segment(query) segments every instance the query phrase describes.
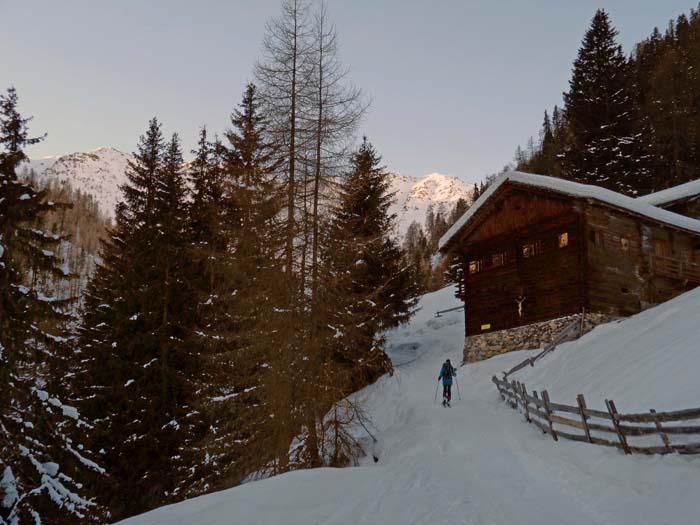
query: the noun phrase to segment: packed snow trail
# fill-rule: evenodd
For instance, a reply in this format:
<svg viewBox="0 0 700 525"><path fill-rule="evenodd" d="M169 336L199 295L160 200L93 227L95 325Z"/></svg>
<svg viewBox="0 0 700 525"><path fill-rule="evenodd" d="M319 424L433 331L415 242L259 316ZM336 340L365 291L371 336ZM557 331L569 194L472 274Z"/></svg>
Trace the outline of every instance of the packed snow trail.
<svg viewBox="0 0 700 525"><path fill-rule="evenodd" d="M502 402L489 378L521 361L527 352L516 352L457 369L462 401L453 397L452 408L443 408L433 399L440 367L446 358L460 364L463 341L463 312L453 312L434 319L435 311L457 305L450 288L426 295L419 305L423 308L408 324L389 335L388 350L397 367L393 377L386 376L360 393L374 422L379 462L375 465L369 455L358 468L301 470L172 505L123 521L123 525L171 525L196 523L202 525L419 524L537 524L600 525L697 523L700 512L700 458L626 456L616 450L568 441L554 442ZM669 378L668 387L673 389L673 378ZM547 367L546 359L536 366Z"/></svg>

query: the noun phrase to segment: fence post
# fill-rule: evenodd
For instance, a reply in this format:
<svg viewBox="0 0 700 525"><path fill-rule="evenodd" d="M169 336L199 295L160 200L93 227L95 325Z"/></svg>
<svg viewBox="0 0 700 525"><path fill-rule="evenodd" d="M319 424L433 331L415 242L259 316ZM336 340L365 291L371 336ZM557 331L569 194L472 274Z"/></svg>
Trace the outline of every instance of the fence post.
<svg viewBox="0 0 700 525"><path fill-rule="evenodd" d="M492 380L495 384L497 387L499 394L504 402L506 399L501 387L496 376L494 375L492 378Z"/></svg>
<svg viewBox="0 0 700 525"><path fill-rule="evenodd" d="M667 452L672 452L672 449L670 445L669 439L666 433L664 433L661 423L655 418L654 422L657 429L661 437ZM650 414L656 414L655 409L650 409Z"/></svg>
<svg viewBox="0 0 700 525"><path fill-rule="evenodd" d="M539 396L536 390L534 390L533 389L532 394L534 398L539 400ZM543 433L547 433L543 430L542 429Z"/></svg>
<svg viewBox="0 0 700 525"><path fill-rule="evenodd" d="M551 417L552 412L549 405L549 398L547 390L542 390L542 398L544 406L545 411L549 425L550 431L552 436L555 441L558 441L558 438L556 432L553 427L553 423Z"/></svg>
<svg viewBox="0 0 700 525"><path fill-rule="evenodd" d="M583 394L577 394L577 401L582 421L583 426L587 441L590 443L592 442L586 414L585 413L586 405L585 400Z"/></svg>
<svg viewBox="0 0 700 525"><path fill-rule="evenodd" d="M514 392L515 404L514 409L517 409L519 403L518 402L518 388L515 380L512 380L511 384L513 392Z"/></svg>
<svg viewBox="0 0 700 525"><path fill-rule="evenodd" d="M625 454L630 454L631 452L627 443L626 438L620 427L618 419L618 413L614 403L614 401L605 399L605 403L609 413L612 419L614 427L621 445Z"/></svg>
<svg viewBox="0 0 700 525"><path fill-rule="evenodd" d="M520 383L520 390L523 402L523 404L525 411L525 416L528 423L532 421L531 420L529 413L529 409L527 397L527 391L525 385L522 383Z"/></svg>

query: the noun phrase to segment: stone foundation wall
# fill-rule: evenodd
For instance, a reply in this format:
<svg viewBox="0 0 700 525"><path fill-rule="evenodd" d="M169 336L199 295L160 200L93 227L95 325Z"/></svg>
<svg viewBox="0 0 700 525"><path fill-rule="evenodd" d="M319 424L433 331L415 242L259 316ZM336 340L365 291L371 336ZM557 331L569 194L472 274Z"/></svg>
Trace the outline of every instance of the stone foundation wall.
<svg viewBox="0 0 700 525"><path fill-rule="evenodd" d="M471 362L483 360L502 353L517 350L542 348L552 342L556 335L572 322L580 316L573 315L515 328L466 337L464 351L464 362ZM583 333L587 333L599 324L615 319L608 315L596 313L586 313L584 319Z"/></svg>

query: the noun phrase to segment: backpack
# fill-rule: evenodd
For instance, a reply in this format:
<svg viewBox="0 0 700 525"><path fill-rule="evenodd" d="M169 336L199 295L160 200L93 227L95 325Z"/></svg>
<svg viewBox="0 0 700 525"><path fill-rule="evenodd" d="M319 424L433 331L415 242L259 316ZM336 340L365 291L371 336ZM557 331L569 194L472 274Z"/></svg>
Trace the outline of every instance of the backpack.
<svg viewBox="0 0 700 525"><path fill-rule="evenodd" d="M443 366L441 374L442 378L447 379L451 379L453 375L453 368L450 364L446 363Z"/></svg>

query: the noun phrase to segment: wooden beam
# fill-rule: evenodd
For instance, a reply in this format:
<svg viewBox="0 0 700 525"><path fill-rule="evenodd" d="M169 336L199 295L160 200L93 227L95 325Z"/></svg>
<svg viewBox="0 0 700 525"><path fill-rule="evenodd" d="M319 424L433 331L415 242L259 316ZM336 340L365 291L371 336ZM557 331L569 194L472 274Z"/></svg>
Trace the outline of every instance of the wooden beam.
<svg viewBox="0 0 700 525"><path fill-rule="evenodd" d="M586 403L583 394L577 394L577 402L579 409L584 431L586 436L587 441L590 443L591 439L590 431L587 419L588 419L585 413Z"/></svg>
<svg viewBox="0 0 700 525"><path fill-rule="evenodd" d="M553 427L553 424L551 416L552 414L551 410L549 406L549 396L547 390L542 390L542 397L544 405L544 409L547 416L548 421L551 434L554 440L558 441L557 434Z"/></svg>
<svg viewBox="0 0 700 525"><path fill-rule="evenodd" d="M606 398L605 402L611 417L616 432L622 448L626 454L630 454L631 452L626 440L625 436L622 432L619 425L618 416L617 418L618 413L614 403L612 400L607 400Z"/></svg>
<svg viewBox="0 0 700 525"><path fill-rule="evenodd" d="M664 445L668 452L671 452L672 448L671 450L669 439L666 433L663 432L663 429L661 423L657 420L656 419L655 424L656 428L664 444ZM651 408L650 413L655 414L656 412L653 408L652 410Z"/></svg>

